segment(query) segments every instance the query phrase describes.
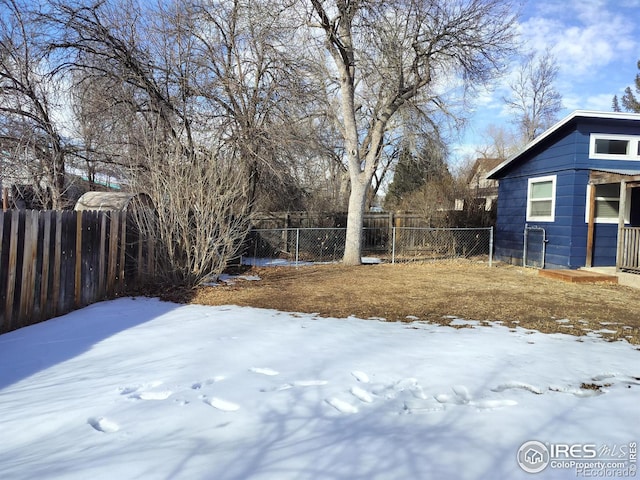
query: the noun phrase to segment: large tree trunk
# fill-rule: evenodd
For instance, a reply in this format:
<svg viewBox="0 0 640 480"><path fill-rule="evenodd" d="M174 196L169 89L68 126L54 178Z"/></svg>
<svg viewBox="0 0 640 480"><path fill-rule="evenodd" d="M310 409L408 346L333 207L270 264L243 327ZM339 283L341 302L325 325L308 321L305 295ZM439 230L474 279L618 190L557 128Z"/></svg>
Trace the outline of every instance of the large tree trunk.
<svg viewBox="0 0 640 480"><path fill-rule="evenodd" d="M370 181L363 173L357 177L352 179L348 210L345 249L343 260L344 265L360 265L361 261L363 220L368 188Z"/></svg>
<svg viewBox="0 0 640 480"><path fill-rule="evenodd" d="M339 105L331 104L329 117L335 120L343 138L351 184L344 263L348 265L361 264L363 215L369 186L378 167L386 136L390 129L402 122L389 123L397 111L409 102L413 102L412 110L436 127L428 117L432 106L446 115L452 114L445 102L438 94L439 88L430 89L435 75L443 74L441 81L446 81L454 71L457 78L464 79L466 85L487 84L512 53L515 18L509 1L501 0L391 0L385 1L305 0L303 4L310 2L311 24L325 30L323 47L333 60L333 65L325 66L326 54L321 52L321 71L326 73L320 88L330 91L332 86L340 86ZM310 35L309 39L313 44L320 39Z"/></svg>

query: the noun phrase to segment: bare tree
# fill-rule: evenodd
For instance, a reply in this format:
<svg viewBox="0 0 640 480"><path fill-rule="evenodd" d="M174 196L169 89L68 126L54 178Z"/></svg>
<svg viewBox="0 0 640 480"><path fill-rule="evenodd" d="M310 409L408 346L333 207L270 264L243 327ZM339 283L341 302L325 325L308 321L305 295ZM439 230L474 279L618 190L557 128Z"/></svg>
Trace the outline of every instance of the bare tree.
<svg viewBox="0 0 640 480"><path fill-rule="evenodd" d="M307 45L316 46L317 58L331 58L331 64L325 67L322 85L339 99L330 115L338 122L343 139L351 185L344 264L356 265L361 263L363 213L372 178L378 167L387 134L395 114L401 109L431 105L446 108L439 93L447 80L459 76L469 86L487 81L498 71L504 56L511 53L514 19L508 3L496 0L438 0L426 2L419 0L365 1L339 0L333 1L317 0L301 1L305 6L312 24L324 34L320 39L311 28L306 39Z"/></svg>
<svg viewBox="0 0 640 480"><path fill-rule="evenodd" d="M507 105L514 114L515 121L526 144L553 124L557 119L557 114L562 108L562 98L554 85L558 72L557 62L551 51L547 50L538 57L533 53L526 55L510 87L511 93L510 97L504 99Z"/></svg>
<svg viewBox="0 0 640 480"><path fill-rule="evenodd" d="M194 38L199 71L198 87L203 99L210 105L209 119L224 132L227 143L237 151L239 160L244 164L252 197L262 206L290 208L301 205L303 193L297 184L295 166L298 159L306 157L306 142L301 141L299 117L304 114L304 107L294 103L303 102L304 89L296 70L297 66L287 53L292 28L284 22L272 2L254 2L246 0L198 0L190 3L187 11L190 19L189 30Z"/></svg>
<svg viewBox="0 0 640 480"><path fill-rule="evenodd" d="M118 104L120 113L126 112L137 117L140 128L145 127L154 135L160 131L168 142L180 145L187 155L194 152L193 138L191 134L192 122L185 94L191 86L190 64L182 58L171 57L172 51L166 48L169 43L180 55L185 47L178 41L172 42L171 31L164 31L158 38L153 23L155 15L133 0L124 0L121 4L98 1L93 3L53 2L50 10L43 14L53 31L60 33L52 39L52 47L67 57L67 67L73 71L75 80L87 84L86 88L98 88L104 99L109 99L112 107ZM149 19L143 23L142 18Z"/></svg>
<svg viewBox="0 0 640 480"><path fill-rule="evenodd" d="M65 33L53 46L71 56L68 67L74 72L85 134L107 145L94 135L96 127L105 126L121 143L119 157L131 167L131 188L148 192L158 209L154 218L161 270L166 278L187 285L195 285L208 275L217 275L235 251L248 226L247 220L256 200L258 187L265 188L265 180L277 179L285 187L291 173L277 141L287 139L288 128L281 111L284 106L280 89L288 81L277 61L278 49L273 46L272 23L261 24L258 20L270 19L267 10L254 9L246 2L193 1L184 5L167 1L157 7L125 0L124 10L117 2L78 3L56 3L46 19Z"/></svg>
<svg viewBox="0 0 640 480"><path fill-rule="evenodd" d="M28 7L29 3L22 3L18 0L0 0L0 146L6 154L13 151L11 163L17 176L30 180L31 185L43 204L58 208L65 207L65 170L67 158L76 149L63 135L61 129L61 119L64 113L60 104L64 95L61 83L54 75L55 65L47 55L46 43L42 41L42 35L38 25Z"/></svg>
<svg viewBox="0 0 640 480"><path fill-rule="evenodd" d="M498 126L491 124L486 127L483 133L483 138L487 139L487 143L479 147L476 151L478 158L495 158L505 160L511 155L515 153L519 148L523 147L526 142L519 139L519 135L502 125Z"/></svg>
<svg viewBox="0 0 640 480"><path fill-rule="evenodd" d="M168 1L155 6L130 0L110 2L80 3L59 2L49 15L51 22L64 29L65 37L57 46L76 55L72 68L84 73L83 82L101 89L104 97L112 99L110 109L119 113L128 108L133 132L163 132L167 142L181 145L187 155L194 155L209 141L210 133L215 131L228 147L238 151L237 159L244 165L252 199L263 198L265 204L274 204L278 198L291 200L299 196L292 171L292 157L301 147L295 142L290 98L300 98L292 89L299 88L292 64L284 59L282 45L287 39L278 16L269 5L245 1L193 0L185 3ZM141 140L140 135L133 135L132 145Z"/></svg>
<svg viewBox="0 0 640 480"><path fill-rule="evenodd" d="M155 247L155 280L172 286L195 287L207 280L217 279L239 250L250 227L250 203L243 169L238 168L235 159L222 149L209 148L206 153L186 157L183 151L177 148L172 152L162 152L162 158L147 158L151 169L136 169L130 176L134 188L150 195L154 204L154 210L136 209L137 226L143 238L151 238ZM146 155L154 157L163 149L150 145ZM164 142L162 135L158 140Z"/></svg>
<svg viewBox="0 0 640 480"><path fill-rule="evenodd" d="M431 227L451 227L453 220L450 215L457 197L456 185L452 176L448 175L437 179L429 180L416 190L410 193L401 203L398 207L415 212Z"/></svg>

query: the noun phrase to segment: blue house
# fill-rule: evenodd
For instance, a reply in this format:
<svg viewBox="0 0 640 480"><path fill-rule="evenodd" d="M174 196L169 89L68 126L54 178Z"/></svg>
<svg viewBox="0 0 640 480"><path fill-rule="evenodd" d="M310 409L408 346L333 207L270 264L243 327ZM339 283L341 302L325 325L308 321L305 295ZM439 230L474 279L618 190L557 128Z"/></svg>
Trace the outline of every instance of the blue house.
<svg viewBox="0 0 640 480"><path fill-rule="evenodd" d="M514 264L559 269L576 269L581 267L614 266L621 270L640 271L640 114L609 112L575 111L535 139L520 151L489 172L486 178L499 180L497 219L495 242L495 258Z"/></svg>

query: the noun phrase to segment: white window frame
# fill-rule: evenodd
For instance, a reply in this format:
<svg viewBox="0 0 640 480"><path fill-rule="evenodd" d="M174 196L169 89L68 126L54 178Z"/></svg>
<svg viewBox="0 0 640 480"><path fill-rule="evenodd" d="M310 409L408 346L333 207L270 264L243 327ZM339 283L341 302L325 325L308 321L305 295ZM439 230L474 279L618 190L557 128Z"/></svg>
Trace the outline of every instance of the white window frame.
<svg viewBox="0 0 640 480"><path fill-rule="evenodd" d="M555 222L556 193L557 175L549 175L551 176L546 176L530 178L528 179L526 213L526 221L539 222ZM552 193L551 197L543 199L537 199L533 201L546 201L551 200L551 214L547 216L536 216L531 214L531 207L532 201L531 197L532 185L538 183L548 182L552 181Z"/></svg>
<svg viewBox="0 0 640 480"><path fill-rule="evenodd" d="M591 207L589 201L591 189L596 187L596 185L587 184L587 197L585 212L585 222L588 223ZM602 217L594 217L594 223L607 224L617 224L619 221L619 217L612 218ZM625 206L624 219L625 224L630 223L630 211L631 203L629 200ZM596 197L596 203L598 199L602 200L606 200L608 198L614 198L612 197ZM627 198L631 198L629 196L631 193L631 188L627 188ZM621 199L618 197L618 203Z"/></svg>
<svg viewBox="0 0 640 480"><path fill-rule="evenodd" d="M592 159L619 160L631 160L640 161L639 148L640 136L629 135L607 134L591 133L590 138L589 157ZM629 142L629 151L626 155L616 154L608 154L596 153L596 140L625 140Z"/></svg>

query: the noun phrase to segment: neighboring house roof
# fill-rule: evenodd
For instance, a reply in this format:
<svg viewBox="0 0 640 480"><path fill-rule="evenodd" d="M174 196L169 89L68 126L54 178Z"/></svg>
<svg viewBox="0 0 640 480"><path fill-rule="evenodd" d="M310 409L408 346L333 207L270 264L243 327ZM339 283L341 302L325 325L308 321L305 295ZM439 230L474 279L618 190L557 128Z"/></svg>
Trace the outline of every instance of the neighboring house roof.
<svg viewBox="0 0 640 480"><path fill-rule="evenodd" d="M148 195L141 193L140 194L125 192L100 192L92 191L82 195L76 204L74 210L78 211L93 210L106 211L119 210L117 211L126 210L134 204L143 205L148 207L152 207L153 203Z"/></svg>
<svg viewBox="0 0 640 480"><path fill-rule="evenodd" d="M640 114L633 113L611 112L576 110L555 124L532 141L515 154L511 156L488 173L487 178L492 179L496 179L500 178L500 173L510 165L518 160L535 147L545 142L551 136L578 118L583 118L621 120L630 120L640 122Z"/></svg>
<svg viewBox="0 0 640 480"><path fill-rule="evenodd" d="M470 182L474 181L474 179L479 177L486 178L487 174L493 170L497 166L503 161L499 158L486 158L482 157L476 159L468 177Z"/></svg>

